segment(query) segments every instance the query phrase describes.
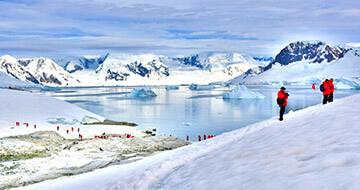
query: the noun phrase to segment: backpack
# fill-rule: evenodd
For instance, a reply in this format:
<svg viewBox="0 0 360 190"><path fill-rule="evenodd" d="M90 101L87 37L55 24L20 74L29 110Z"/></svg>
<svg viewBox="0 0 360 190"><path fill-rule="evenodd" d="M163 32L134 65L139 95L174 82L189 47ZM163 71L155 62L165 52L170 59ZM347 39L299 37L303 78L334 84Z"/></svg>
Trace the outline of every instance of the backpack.
<svg viewBox="0 0 360 190"><path fill-rule="evenodd" d="M320 86L320 91L323 92L324 92L324 85L322 83Z"/></svg>
<svg viewBox="0 0 360 190"><path fill-rule="evenodd" d="M285 100L284 98L280 99L281 98L277 98L277 104L281 106L282 105L284 104Z"/></svg>

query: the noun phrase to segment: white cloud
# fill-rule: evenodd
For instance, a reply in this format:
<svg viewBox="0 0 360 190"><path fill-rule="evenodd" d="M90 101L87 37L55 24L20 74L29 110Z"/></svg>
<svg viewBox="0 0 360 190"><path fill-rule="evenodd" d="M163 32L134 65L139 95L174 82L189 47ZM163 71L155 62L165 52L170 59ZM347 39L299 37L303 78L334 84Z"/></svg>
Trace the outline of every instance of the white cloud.
<svg viewBox="0 0 360 190"><path fill-rule="evenodd" d="M0 1L0 9L5 11L0 12L0 53L21 54L87 54L93 52L111 51L144 52L151 51L155 53L172 54L190 53L196 51L238 51L253 54L275 54L284 45L290 41L315 39L343 43L360 39L360 21L359 16L360 4L356 1L347 1L333 0L329 1L297 0L293 1L281 0L266 0L262 1L248 0L229 0L225 1L211 0L159 0L155 1L141 0L36 0L11 0L7 1ZM175 33L187 30L187 33Z"/></svg>

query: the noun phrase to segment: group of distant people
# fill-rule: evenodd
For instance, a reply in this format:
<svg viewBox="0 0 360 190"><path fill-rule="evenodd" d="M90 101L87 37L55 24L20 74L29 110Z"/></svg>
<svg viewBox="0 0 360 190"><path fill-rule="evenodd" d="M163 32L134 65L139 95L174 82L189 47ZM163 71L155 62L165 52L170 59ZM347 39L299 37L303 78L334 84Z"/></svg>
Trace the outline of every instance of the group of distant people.
<svg viewBox="0 0 360 190"><path fill-rule="evenodd" d="M328 103L333 102L334 97L333 94L335 90L335 88L333 82L333 78L329 79L325 79L320 86L320 90L323 94L323 104L327 104ZM277 95L277 104L279 105L280 109L279 120L282 121L283 121L283 116L285 112L286 107L288 103L288 97L290 96L288 92L286 92L286 88L285 87L281 87ZM312 87L313 90L315 90L315 84L313 84Z"/></svg>

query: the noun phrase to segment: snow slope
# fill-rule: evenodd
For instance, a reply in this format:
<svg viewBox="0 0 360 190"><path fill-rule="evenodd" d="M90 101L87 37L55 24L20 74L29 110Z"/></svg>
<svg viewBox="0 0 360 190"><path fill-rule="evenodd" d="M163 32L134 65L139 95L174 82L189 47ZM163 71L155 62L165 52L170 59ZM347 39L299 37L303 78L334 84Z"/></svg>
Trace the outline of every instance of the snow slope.
<svg viewBox="0 0 360 190"><path fill-rule="evenodd" d="M0 88L17 87L17 88L32 87L38 87L40 86L29 82L22 81L11 77L7 74L3 72L0 71Z"/></svg>
<svg viewBox="0 0 360 190"><path fill-rule="evenodd" d="M26 187L26 189L160 189L267 189L360 189L360 165L360 128L358 124L360 120L358 113L360 106L360 94L350 96L326 105L318 105L287 114L284 121L280 122L275 118L218 136L212 139L149 157L134 163L102 169L77 176L66 177L41 183Z"/></svg>

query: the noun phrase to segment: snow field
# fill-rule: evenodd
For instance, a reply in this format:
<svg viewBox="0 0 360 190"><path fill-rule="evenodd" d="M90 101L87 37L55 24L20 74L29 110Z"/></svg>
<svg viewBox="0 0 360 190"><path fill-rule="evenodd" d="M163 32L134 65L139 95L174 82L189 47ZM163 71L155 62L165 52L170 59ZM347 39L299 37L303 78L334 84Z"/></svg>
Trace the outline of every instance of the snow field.
<svg viewBox="0 0 360 190"><path fill-rule="evenodd" d="M146 158L138 162L120 166L116 166L77 176L49 181L27 187L26 189L85 189L89 188L98 189L210 189L265 189L360 189L360 184L359 180L360 159L360 129L357 125L360 121L358 114L360 94L338 100L330 104L324 105L318 105L287 114L283 123L274 118L234 131L221 135L216 138L201 142Z"/></svg>

